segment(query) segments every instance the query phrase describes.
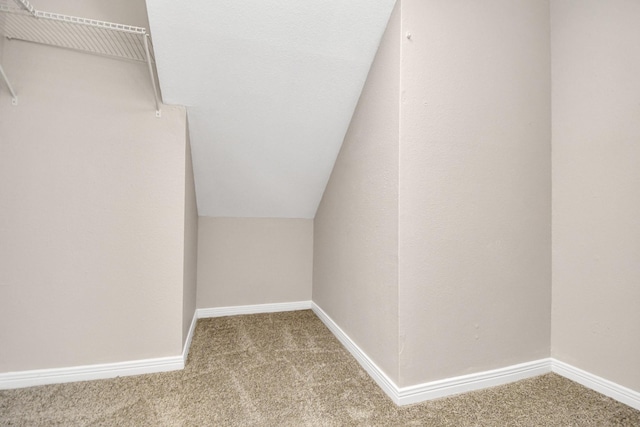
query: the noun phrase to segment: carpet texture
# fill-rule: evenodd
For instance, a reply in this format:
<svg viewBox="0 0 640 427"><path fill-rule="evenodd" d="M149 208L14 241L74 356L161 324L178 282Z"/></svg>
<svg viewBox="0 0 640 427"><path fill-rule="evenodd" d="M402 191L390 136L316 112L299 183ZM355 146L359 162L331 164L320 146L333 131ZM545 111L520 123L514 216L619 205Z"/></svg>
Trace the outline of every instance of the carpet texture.
<svg viewBox="0 0 640 427"><path fill-rule="evenodd" d="M186 367L183 371L0 391L0 426L457 426L640 426L640 412L554 374L545 375L504 386L404 407L396 407L310 310L293 312L239 316L199 320Z"/></svg>

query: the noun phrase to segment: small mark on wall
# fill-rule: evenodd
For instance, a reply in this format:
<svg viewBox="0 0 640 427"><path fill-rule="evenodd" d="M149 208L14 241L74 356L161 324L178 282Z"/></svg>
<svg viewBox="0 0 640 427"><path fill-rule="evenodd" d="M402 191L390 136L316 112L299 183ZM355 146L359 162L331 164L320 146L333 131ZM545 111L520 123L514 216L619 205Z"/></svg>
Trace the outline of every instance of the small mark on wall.
<svg viewBox="0 0 640 427"><path fill-rule="evenodd" d="M611 329L610 327L599 322L592 322L590 330L593 335L604 336L612 336Z"/></svg>

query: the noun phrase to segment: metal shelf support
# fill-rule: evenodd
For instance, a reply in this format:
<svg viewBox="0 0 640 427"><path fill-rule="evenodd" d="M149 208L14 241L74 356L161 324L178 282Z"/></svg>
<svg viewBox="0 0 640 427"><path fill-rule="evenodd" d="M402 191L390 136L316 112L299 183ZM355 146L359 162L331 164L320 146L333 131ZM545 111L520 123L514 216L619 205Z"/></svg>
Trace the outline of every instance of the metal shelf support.
<svg viewBox="0 0 640 427"><path fill-rule="evenodd" d="M161 113L160 106L158 91L157 90L153 67L150 54L149 43L150 36L146 33L144 36L144 42L145 54L146 58L153 90L155 98L156 112L156 117L161 117Z"/></svg>
<svg viewBox="0 0 640 427"><path fill-rule="evenodd" d="M14 105L18 105L18 100L17 96L6 75L1 65L0 66L0 75L8 88L12 98L12 104Z"/></svg>

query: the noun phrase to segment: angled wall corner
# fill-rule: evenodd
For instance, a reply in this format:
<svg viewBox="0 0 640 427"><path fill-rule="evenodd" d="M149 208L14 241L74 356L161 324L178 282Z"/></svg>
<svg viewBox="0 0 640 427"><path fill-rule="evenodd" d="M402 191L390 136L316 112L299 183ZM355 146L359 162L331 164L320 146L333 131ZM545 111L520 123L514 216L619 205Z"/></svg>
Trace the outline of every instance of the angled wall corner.
<svg viewBox="0 0 640 427"><path fill-rule="evenodd" d="M315 220L313 299L323 317L367 360L366 366L378 366L377 381L386 389L388 376L398 390L534 361L551 360L562 374L580 371L585 385L618 398L628 392L635 408L640 384L636 362L640 358L638 294L637 218L640 214L637 141L640 135L636 114L640 60L638 54L640 6L622 1L609 2L562 0L552 2L491 0L483 3L403 0L394 14L367 81ZM398 253L381 251L379 241L384 241ZM400 53L393 49L389 37L400 43ZM397 136L386 133L397 125ZM397 219L386 214L397 208Z"/></svg>
<svg viewBox="0 0 640 427"><path fill-rule="evenodd" d="M184 172L185 176L184 205L184 243L183 260L183 292L182 296L183 300L183 334L182 339L183 347L188 347L188 341L194 319L196 312L197 288L197 261L198 239L198 213L194 179L191 146L188 119L185 122L185 163Z"/></svg>
<svg viewBox="0 0 640 427"><path fill-rule="evenodd" d="M315 219L313 301L399 388L548 358L550 337L550 148L549 3L497 0L460 8L448 1L398 1L369 75Z"/></svg>
<svg viewBox="0 0 640 427"><path fill-rule="evenodd" d="M395 382L398 377L398 177L400 69L400 2L397 2L375 57L345 138L314 220L313 301Z"/></svg>

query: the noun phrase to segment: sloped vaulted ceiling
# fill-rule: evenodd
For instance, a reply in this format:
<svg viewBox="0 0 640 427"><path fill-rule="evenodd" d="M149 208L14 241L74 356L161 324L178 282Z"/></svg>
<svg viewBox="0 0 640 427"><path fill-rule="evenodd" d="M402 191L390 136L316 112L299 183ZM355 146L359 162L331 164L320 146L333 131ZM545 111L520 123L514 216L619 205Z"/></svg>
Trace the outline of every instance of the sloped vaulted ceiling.
<svg viewBox="0 0 640 427"><path fill-rule="evenodd" d="M167 103L186 105L188 109L199 213L203 216L313 218L321 198L378 45L396 0L146 0L163 100Z"/></svg>

